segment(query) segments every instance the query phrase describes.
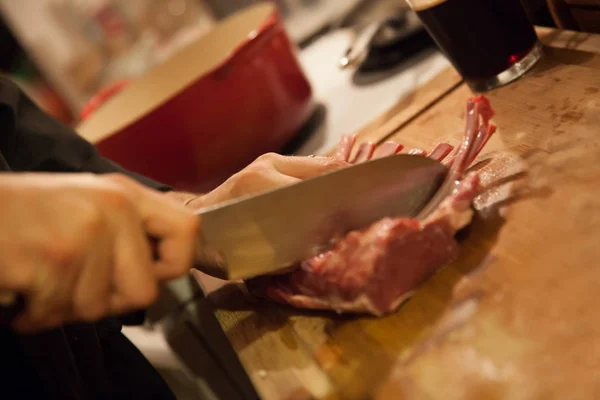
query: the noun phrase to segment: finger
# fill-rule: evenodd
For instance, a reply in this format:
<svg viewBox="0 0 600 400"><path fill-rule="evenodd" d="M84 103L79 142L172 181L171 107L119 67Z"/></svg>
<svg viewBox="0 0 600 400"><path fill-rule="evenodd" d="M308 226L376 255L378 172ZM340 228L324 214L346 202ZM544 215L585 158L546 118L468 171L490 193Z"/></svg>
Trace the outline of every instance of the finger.
<svg viewBox="0 0 600 400"><path fill-rule="evenodd" d="M275 169L279 173L300 179L306 179L339 169L349 165L346 161L342 161L328 157L313 157L315 158L301 157L272 156L274 157L269 161Z"/></svg>
<svg viewBox="0 0 600 400"><path fill-rule="evenodd" d="M113 278L113 260L114 238L108 234L96 238L93 248L89 248L88 257L74 286L73 297L73 313L72 317L74 320L95 321L103 317L109 312L110 300Z"/></svg>
<svg viewBox="0 0 600 400"><path fill-rule="evenodd" d="M371 159L375 150L375 144L371 142L367 142L365 143L361 143L355 156L352 162L354 164L362 163Z"/></svg>
<svg viewBox="0 0 600 400"><path fill-rule="evenodd" d="M54 265L46 260L38 258L36 262L36 274L32 285L26 294L27 304L26 312L28 325L47 328L55 326L67 320L72 313L72 302L73 286L74 282L77 278L83 259L82 257L76 257L68 261L63 265Z"/></svg>
<svg viewBox="0 0 600 400"><path fill-rule="evenodd" d="M333 158L340 161L349 161L350 155L353 147L356 141L356 135L349 136L351 135L342 135L341 139L336 148L335 154Z"/></svg>
<svg viewBox="0 0 600 400"><path fill-rule="evenodd" d="M391 155L399 153L404 147L403 145L395 142L389 141L383 144L380 148L378 152L376 153L374 158L381 158L391 156Z"/></svg>
<svg viewBox="0 0 600 400"><path fill-rule="evenodd" d="M150 239L156 240L157 259L152 262L152 267L156 278L163 280L180 276L188 271L191 267L195 240L198 227L198 219L192 212L174 199L161 193L146 188L134 181L118 175L109 177L124 189L134 200L136 211L141 221L146 236L145 245L150 246Z"/></svg>
<svg viewBox="0 0 600 400"><path fill-rule="evenodd" d="M153 262L153 267L156 277L161 280L174 279L186 273L191 269L199 223L199 218L188 209L177 203L166 200L164 195L149 192L139 198L138 205L146 234L156 240L156 258Z"/></svg>
<svg viewBox="0 0 600 400"><path fill-rule="evenodd" d="M113 259L113 284L109 307L110 313L119 314L145 307L153 302L158 292L157 284L151 258L151 249L146 235L144 231L142 221L137 218L120 218L116 223L119 228L113 231L118 232L115 241Z"/></svg>
<svg viewBox="0 0 600 400"><path fill-rule="evenodd" d="M26 334L32 334L44 330L59 326L68 318L71 310L70 306L71 302L69 284L65 282L70 278L66 276L58 281L49 279L49 265L44 266L45 262L40 259L37 263L38 270L31 288L27 291L26 296L25 310L13 323L13 328L19 332Z"/></svg>

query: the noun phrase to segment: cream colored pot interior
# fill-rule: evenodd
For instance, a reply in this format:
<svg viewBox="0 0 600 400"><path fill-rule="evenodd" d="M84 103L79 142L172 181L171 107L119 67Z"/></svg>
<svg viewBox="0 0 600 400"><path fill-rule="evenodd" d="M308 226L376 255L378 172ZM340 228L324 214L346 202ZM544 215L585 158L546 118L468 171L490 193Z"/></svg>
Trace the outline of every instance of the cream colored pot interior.
<svg viewBox="0 0 600 400"><path fill-rule="evenodd" d="M137 120L153 110L201 77L225 62L235 49L255 31L274 11L275 6L269 3L260 3L239 12L222 21L203 37L179 51L169 59L151 70L143 76L135 81L123 91L105 103L77 128L79 134L93 142L97 142Z"/></svg>

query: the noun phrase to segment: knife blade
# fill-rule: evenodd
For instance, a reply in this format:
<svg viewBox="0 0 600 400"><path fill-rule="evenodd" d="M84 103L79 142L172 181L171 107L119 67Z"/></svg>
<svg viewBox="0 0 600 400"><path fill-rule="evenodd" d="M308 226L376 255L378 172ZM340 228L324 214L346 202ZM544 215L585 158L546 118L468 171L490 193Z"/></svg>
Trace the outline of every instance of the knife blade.
<svg viewBox="0 0 600 400"><path fill-rule="evenodd" d="M338 238L350 231L364 227L384 217L415 217L440 188L448 171L446 166L429 158L417 155L398 154L391 156L372 160L302 181L292 185L198 210L201 226L197 239L196 260L195 268L210 275L223 279L236 280L279 272L330 247L333 239Z"/></svg>

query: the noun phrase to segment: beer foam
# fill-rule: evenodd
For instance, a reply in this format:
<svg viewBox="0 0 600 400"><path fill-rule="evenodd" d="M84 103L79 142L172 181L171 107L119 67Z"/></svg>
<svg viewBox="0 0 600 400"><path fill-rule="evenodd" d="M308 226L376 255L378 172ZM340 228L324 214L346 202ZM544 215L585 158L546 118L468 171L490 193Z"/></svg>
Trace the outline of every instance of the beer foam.
<svg viewBox="0 0 600 400"><path fill-rule="evenodd" d="M412 9L417 12L425 10L443 3L448 0L407 0L407 1Z"/></svg>

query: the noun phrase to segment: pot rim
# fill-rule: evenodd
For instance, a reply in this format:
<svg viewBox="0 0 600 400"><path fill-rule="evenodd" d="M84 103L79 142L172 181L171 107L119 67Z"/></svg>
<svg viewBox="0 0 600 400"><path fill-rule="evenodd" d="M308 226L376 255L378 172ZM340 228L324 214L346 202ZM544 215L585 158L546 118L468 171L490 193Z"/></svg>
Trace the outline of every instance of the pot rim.
<svg viewBox="0 0 600 400"><path fill-rule="evenodd" d="M272 32L282 21L276 5L268 1L263 1L238 11L224 19L204 35L185 46L174 54L170 59L152 68L136 80L132 80L127 86L113 95L76 127L77 132L86 139L93 142L99 142L119 132L126 130L176 98L182 93L206 78L232 64L238 56L256 44L261 42L267 33ZM265 15L260 23L250 31L221 57L219 61L214 63L203 71L170 91L149 104L140 107L119 123L112 123L109 128L103 128L106 124L106 118L102 113L111 114L106 110L112 105L115 109L116 100L135 89L152 86L152 80L158 75L172 73L177 70L174 66L181 62L180 60L190 56L198 48L204 47L225 31L227 27L246 18L253 13L258 13L262 11Z"/></svg>

